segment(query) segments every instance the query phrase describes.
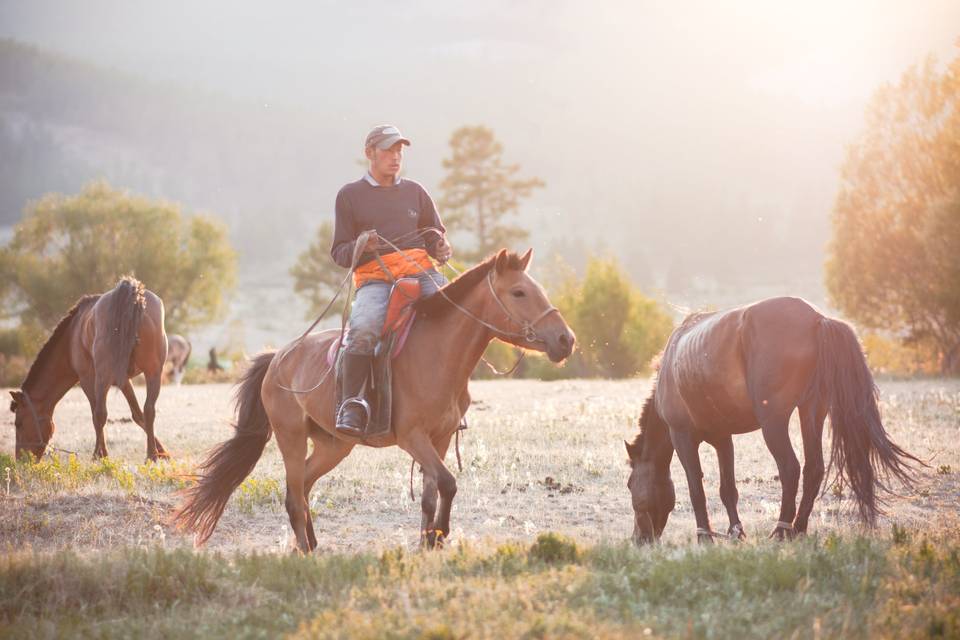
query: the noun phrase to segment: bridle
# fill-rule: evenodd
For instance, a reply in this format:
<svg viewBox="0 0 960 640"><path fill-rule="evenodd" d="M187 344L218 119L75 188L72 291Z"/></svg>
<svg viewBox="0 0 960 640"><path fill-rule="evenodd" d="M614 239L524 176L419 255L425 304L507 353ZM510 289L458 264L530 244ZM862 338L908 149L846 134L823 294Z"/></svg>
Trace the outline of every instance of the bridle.
<svg viewBox="0 0 960 640"><path fill-rule="evenodd" d="M536 325L546 317L555 312L560 313L556 307L550 306L531 321L516 319L510 312L495 291L492 278L494 269L492 267L486 278L491 294L493 298L509 320L521 327L521 333L506 332L491 326L475 316L469 315L479 322L488 326L492 330L501 335L507 335L513 337L521 337L530 343L534 343L538 342L545 343L545 341L539 337L535 330Z"/></svg>
<svg viewBox="0 0 960 640"><path fill-rule="evenodd" d="M559 311L556 307L551 306L544 310L532 321L518 319L509 311L504 303L497 294L493 284L493 274L496 266L492 265L486 279L492 296L506 316L509 321L521 328L520 332L504 330L484 320L450 298L439 284L436 293L442 296L446 301L463 314L500 336L516 338L521 338L532 344L537 343L545 344L545 340L539 337L535 330L535 326L550 314ZM402 249L386 238L379 238L385 243L432 280L432 275L415 261L408 257ZM429 227L418 231L423 232L439 232L435 228ZM452 265L448 265L452 269Z"/></svg>

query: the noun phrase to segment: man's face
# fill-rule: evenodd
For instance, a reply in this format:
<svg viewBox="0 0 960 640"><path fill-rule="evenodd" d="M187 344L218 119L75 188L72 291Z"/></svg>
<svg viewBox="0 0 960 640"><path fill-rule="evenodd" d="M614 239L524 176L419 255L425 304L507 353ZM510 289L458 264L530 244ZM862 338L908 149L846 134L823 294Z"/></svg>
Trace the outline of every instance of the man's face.
<svg viewBox="0 0 960 640"><path fill-rule="evenodd" d="M376 178L382 177L395 178L401 170L403 154L403 143L399 141L389 148L384 150L374 146L366 148L366 155L370 163L370 172Z"/></svg>

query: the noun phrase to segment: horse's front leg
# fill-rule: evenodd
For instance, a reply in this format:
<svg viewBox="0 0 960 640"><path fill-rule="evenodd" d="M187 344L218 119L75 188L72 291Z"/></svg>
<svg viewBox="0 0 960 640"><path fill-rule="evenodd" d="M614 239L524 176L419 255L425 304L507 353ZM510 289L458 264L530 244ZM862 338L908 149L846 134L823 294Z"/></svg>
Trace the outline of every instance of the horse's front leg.
<svg viewBox="0 0 960 640"><path fill-rule="evenodd" d="M744 540L746 536L739 517L737 509L739 495L736 485L734 459L734 450L732 436L728 435L717 438L711 442L717 453L720 476L720 496L728 515L730 524L727 534L731 540Z"/></svg>
<svg viewBox="0 0 960 640"><path fill-rule="evenodd" d="M450 533L450 516L453 499L457 491L456 479L445 466L437 446L422 432L418 432L401 445L423 469L424 484L422 502L421 545L430 548L442 546L444 540ZM438 443L444 454L449 444L450 436L448 435Z"/></svg>
<svg viewBox="0 0 960 640"><path fill-rule="evenodd" d="M703 474L698 449L701 440L697 438L689 431L678 431L671 429L670 434L678 457L684 469L687 480L692 505L696 520L698 542L702 544L714 542L713 541L706 504L706 498L703 486Z"/></svg>
<svg viewBox="0 0 960 640"><path fill-rule="evenodd" d="M430 475L423 471L422 493L421 500L421 510L420 547L432 548L436 540L435 521L438 502L438 489L436 479L433 475Z"/></svg>

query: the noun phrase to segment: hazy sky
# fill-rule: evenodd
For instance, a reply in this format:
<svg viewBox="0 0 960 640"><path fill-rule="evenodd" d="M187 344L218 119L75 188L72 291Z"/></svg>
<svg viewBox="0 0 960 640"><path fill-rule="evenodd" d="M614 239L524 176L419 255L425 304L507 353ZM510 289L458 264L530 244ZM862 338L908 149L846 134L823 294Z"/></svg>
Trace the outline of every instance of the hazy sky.
<svg viewBox="0 0 960 640"><path fill-rule="evenodd" d="M362 137L371 124L396 122L415 142L407 157L408 174L435 188L451 130L465 123L483 123L493 128L505 143L508 157L548 182L526 210L528 226L559 226L598 236L597 221L607 220L615 235L606 244L626 254L644 235L690 229L722 208L746 211L732 226L803 215L825 232L843 150L858 134L865 104L875 89L930 54L952 58L960 32L960 0L788 2L763 1L694 3L521 1L453 2L144 2L132 0L67 2L0 0L0 34L149 78L211 89L270 108L282 107L316 115L336 134L321 142L344 169L336 176L319 176L331 190L356 173ZM676 228L655 226L663 210L676 220Z"/></svg>

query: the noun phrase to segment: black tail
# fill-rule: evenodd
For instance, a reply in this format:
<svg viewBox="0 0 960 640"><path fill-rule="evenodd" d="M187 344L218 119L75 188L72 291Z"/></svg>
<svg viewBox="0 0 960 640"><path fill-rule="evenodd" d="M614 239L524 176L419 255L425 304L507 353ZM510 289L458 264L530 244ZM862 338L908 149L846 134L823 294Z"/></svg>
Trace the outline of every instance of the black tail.
<svg viewBox="0 0 960 640"><path fill-rule="evenodd" d="M109 337L111 360L108 368L113 374L113 384L121 387L128 381L132 354L138 338L139 330L145 307L144 285L133 277L124 276L110 293L108 301L107 314L110 325L110 333Z"/></svg>
<svg viewBox="0 0 960 640"><path fill-rule="evenodd" d="M272 429L261 398L261 388L269 365L275 354L273 350L256 356L244 374L235 394L237 417L234 436L229 440L215 447L200 466L202 473L197 484L183 491L185 500L172 517L172 523L178 528L195 532L197 545L203 544L213 532L231 494L253 470L271 436Z"/></svg>
<svg viewBox="0 0 960 640"><path fill-rule="evenodd" d="M877 515L884 513L879 506L884 503L877 490L891 492L887 480L892 476L908 486L912 485L913 463L925 464L889 440L882 424L878 404L878 391L855 333L847 323L829 318L822 318L818 330L818 360L807 397L816 400L816 406L828 408L833 435L829 469L836 468L837 479L841 485L848 483L854 492L860 516L868 523L874 525Z"/></svg>

